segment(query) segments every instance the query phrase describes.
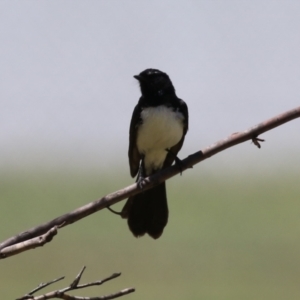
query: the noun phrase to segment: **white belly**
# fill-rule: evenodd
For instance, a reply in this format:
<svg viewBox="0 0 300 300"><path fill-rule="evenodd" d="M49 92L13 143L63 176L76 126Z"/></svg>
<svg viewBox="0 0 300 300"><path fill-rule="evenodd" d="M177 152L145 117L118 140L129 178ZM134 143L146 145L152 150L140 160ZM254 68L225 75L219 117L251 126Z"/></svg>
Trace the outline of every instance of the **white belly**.
<svg viewBox="0 0 300 300"><path fill-rule="evenodd" d="M146 108L141 112L142 124L139 128L137 135L137 145L139 152L145 155L145 159L144 162L147 176L154 170L158 170L162 167L167 154L166 150L177 144L181 140L183 133L183 115L179 112L174 112L172 109L165 106L159 106L155 107L150 107Z"/></svg>

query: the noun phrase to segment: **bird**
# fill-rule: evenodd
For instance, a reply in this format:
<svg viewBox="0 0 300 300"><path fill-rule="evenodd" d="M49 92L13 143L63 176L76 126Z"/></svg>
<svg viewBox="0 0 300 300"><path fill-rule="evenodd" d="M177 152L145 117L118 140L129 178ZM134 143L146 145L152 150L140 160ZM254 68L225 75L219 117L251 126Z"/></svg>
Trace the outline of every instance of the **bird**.
<svg viewBox="0 0 300 300"><path fill-rule="evenodd" d="M185 102L177 97L172 82L167 74L159 70L150 68L143 71L138 75L133 76L138 80L141 92L141 96L133 111L129 132L129 145L128 154L131 177L137 176L137 183L142 189L145 177L152 175L159 171L172 165L174 161L180 166L180 160L177 156L184 142L185 136L188 130L188 108ZM169 215L165 182L163 182L147 190L133 196L129 197L121 212L122 218L126 219L130 230L135 237L140 237L146 234L155 239L159 238L162 234L164 229L167 224Z"/></svg>

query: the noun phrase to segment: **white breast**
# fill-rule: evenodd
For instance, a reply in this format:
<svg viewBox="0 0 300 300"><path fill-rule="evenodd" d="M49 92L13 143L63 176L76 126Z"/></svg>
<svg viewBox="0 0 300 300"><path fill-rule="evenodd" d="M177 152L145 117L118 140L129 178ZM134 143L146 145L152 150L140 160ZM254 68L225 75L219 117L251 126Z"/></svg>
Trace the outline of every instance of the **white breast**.
<svg viewBox="0 0 300 300"><path fill-rule="evenodd" d="M151 174L153 170L160 169L162 166L167 154L166 150L177 144L181 140L183 133L183 115L179 112L174 112L172 109L165 106L159 106L155 107L150 107L146 108L141 112L142 124L138 129L137 138L137 145L139 152L145 155L145 162L146 175Z"/></svg>

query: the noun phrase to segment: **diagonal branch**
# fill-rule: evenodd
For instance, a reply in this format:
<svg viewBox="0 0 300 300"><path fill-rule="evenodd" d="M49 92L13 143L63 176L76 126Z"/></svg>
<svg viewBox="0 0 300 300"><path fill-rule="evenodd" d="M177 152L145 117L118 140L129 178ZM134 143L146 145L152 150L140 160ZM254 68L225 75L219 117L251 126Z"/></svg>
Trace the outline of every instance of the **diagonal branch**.
<svg viewBox="0 0 300 300"><path fill-rule="evenodd" d="M10 238L4 241L0 244L0 260L14 254L12 254L4 248L29 240L44 234L56 226L63 227L73 223L87 216L136 194L140 193L142 191L150 188L178 174L180 171L177 166L171 166L149 177L145 180L146 184L141 190L137 184L133 184L120 190L110 194L76 209L73 211L58 217L48 222L35 227ZM259 142L264 141L258 138L260 134L270 130L294 119L300 117L300 106L298 107L269 119L241 132L237 132L232 134L226 138L215 143L201 151L195 153L182 160L182 171L192 167L196 164L226 149L251 139L257 147L261 148ZM23 251L20 247L18 252ZM28 248L23 248L24 252Z"/></svg>
<svg viewBox="0 0 300 300"><path fill-rule="evenodd" d="M25 251L36 248L36 247L40 247L45 246L43 245L49 242L50 242L57 233L59 226L55 226L50 229L50 230L43 234L39 236L20 242L18 242L9 246L4 248L0 253L1 256L7 257L12 256Z"/></svg>
<svg viewBox="0 0 300 300"><path fill-rule="evenodd" d="M118 277L122 274L120 273L115 273L108 277L102 280L97 281L79 285L82 275L85 269L85 265L73 281L69 286L62 289L52 291L42 295L34 296L33 294L42 289L60 280L64 279L64 276L46 283L42 283L36 288L27 294L17 299L18 300L36 300L53 299L78 300L105 300L114 299L126 295L135 291L135 288L127 288L115 293L109 295L97 297L87 297L73 296L65 293L66 292L84 288L97 285L100 285L108 281Z"/></svg>
<svg viewBox="0 0 300 300"><path fill-rule="evenodd" d="M39 286L35 288L31 291L27 294L29 295L32 295L38 291L52 284L64 279L65 277L63 276L59 278L58 278L46 283L43 283L39 284Z"/></svg>

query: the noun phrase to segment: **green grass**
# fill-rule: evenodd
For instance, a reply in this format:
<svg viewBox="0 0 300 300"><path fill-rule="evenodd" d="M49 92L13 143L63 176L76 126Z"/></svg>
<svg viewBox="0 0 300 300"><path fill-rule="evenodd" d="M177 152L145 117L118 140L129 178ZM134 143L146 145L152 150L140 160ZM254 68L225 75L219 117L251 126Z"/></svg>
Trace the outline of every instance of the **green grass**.
<svg viewBox="0 0 300 300"><path fill-rule="evenodd" d="M122 271L122 276L100 287L95 287L80 291L74 294L89 296L98 296L116 291L123 288L134 286L137 291L123 299L216 299L220 300L261 299L300 299L299 281L300 269L300 196L299 174L290 174L286 171L275 175L270 175L208 176L198 170L194 170L167 182L170 211L170 220L162 237L157 242L147 237L135 239L130 233L124 220L104 210L61 230L51 243L37 249L0 261L0 299L14 299L29 291L40 283L65 275L67 279L50 287L46 291L69 284L83 265L88 266L82 282L100 279L115 272ZM46 221L100 197L132 182L128 175L114 177L113 173L100 175L76 172L57 172L57 173L33 172L29 174L21 173L0 174L0 184L1 208L0 215L0 237L1 241L19 232ZM122 208L122 204L115 205L117 209Z"/></svg>

